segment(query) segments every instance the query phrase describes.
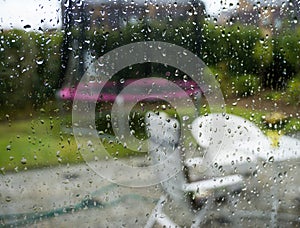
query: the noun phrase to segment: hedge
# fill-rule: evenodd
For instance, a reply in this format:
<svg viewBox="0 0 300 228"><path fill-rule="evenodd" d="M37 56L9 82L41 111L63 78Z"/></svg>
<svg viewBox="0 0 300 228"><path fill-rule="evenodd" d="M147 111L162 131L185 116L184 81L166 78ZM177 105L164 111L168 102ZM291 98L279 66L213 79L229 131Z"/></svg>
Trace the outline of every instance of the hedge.
<svg viewBox="0 0 300 228"><path fill-rule="evenodd" d="M0 33L1 40L0 49L0 105L4 108L16 108L21 109L27 106L39 106L53 97L58 86L58 82L60 77L60 47L62 40L62 36L60 32L42 34L34 33L29 33L17 30L11 30Z"/></svg>
<svg viewBox="0 0 300 228"><path fill-rule="evenodd" d="M156 21L146 23L128 24L120 30L110 31L99 28L87 30L85 34L87 42L84 44L98 57L115 48L129 43L146 40L163 41L173 43L194 52L199 49L196 45L200 47L199 57L209 66L215 69L221 68L228 79L236 84L241 84L237 90L241 90L241 94L252 93L247 86L247 91L243 91L244 85L244 79L250 76L251 86L255 82L255 88L259 87L258 83L262 81L262 86L281 89L286 87L300 71L300 27L273 37L264 37L262 32L259 28L237 24L230 26L223 26L207 23L202 24L200 30L196 34L197 24L190 21L184 21L168 24ZM16 30L0 32L0 104L2 108L23 108L27 106L38 106L54 98L55 92L58 88L61 77L61 50L63 38L63 32L59 31L40 33L27 32ZM124 69L115 76L116 80L127 75L131 77L143 77L149 75L149 68L152 74L164 74L171 71L170 77L175 76L175 69L157 64L140 64ZM71 34L75 39L79 39L80 31L74 30ZM69 50L75 57L77 50ZM178 74L183 77L183 72ZM139 72L134 74L131 72Z"/></svg>

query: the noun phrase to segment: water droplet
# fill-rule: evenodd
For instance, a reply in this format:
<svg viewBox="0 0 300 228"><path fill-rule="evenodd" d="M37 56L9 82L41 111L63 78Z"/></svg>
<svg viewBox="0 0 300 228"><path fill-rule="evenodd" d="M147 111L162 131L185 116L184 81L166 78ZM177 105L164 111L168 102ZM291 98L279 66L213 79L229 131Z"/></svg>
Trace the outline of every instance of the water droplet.
<svg viewBox="0 0 300 228"><path fill-rule="evenodd" d="M184 75L183 77L183 81L186 82L188 81L188 79L187 75Z"/></svg>
<svg viewBox="0 0 300 228"><path fill-rule="evenodd" d="M296 25L298 22L297 17L295 17L293 21Z"/></svg>
<svg viewBox="0 0 300 228"><path fill-rule="evenodd" d="M21 160L21 164L25 165L27 163L27 159L23 157Z"/></svg>
<svg viewBox="0 0 300 228"><path fill-rule="evenodd" d="M12 197L8 196L5 198L6 202L11 202L11 198Z"/></svg>
<svg viewBox="0 0 300 228"><path fill-rule="evenodd" d="M189 116L184 116L183 115L182 120L185 121L189 120Z"/></svg>
<svg viewBox="0 0 300 228"><path fill-rule="evenodd" d="M95 83L96 81L96 80L95 76L90 76L89 79L89 83Z"/></svg>
<svg viewBox="0 0 300 228"><path fill-rule="evenodd" d="M32 26L28 24L22 27L25 29L30 29L31 27Z"/></svg>
<svg viewBox="0 0 300 228"><path fill-rule="evenodd" d="M38 58L34 61L39 65L40 65L44 63L44 60L40 58Z"/></svg>
<svg viewBox="0 0 300 228"><path fill-rule="evenodd" d="M87 143L88 148L89 147L93 146L92 140L91 142L90 139Z"/></svg>
<svg viewBox="0 0 300 228"><path fill-rule="evenodd" d="M101 17L102 16L106 15L105 14L105 10L100 10Z"/></svg>
<svg viewBox="0 0 300 228"><path fill-rule="evenodd" d="M273 161L274 163L274 157L272 156L267 160L272 163Z"/></svg>
<svg viewBox="0 0 300 228"><path fill-rule="evenodd" d="M258 41L262 44L264 43L264 39L262 38Z"/></svg>

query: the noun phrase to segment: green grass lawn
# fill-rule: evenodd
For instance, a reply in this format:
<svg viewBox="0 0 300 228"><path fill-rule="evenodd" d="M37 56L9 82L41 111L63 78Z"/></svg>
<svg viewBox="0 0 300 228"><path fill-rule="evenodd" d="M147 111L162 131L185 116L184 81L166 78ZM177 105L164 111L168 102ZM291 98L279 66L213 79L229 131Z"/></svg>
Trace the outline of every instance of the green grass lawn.
<svg viewBox="0 0 300 228"><path fill-rule="evenodd" d="M61 119L46 118L34 118L30 120L21 120L9 122L10 121L5 121L0 124L0 169L2 173L9 171L21 171L25 169L35 168L47 166L53 166L68 163L79 163L84 161L79 151L73 135L61 132ZM107 151L113 156L123 157L129 155L133 155L137 154L125 148L121 145L104 139L103 143Z"/></svg>
<svg viewBox="0 0 300 228"><path fill-rule="evenodd" d="M77 150L77 147L73 137L69 137L60 132L60 121L56 119L49 119L49 117L44 119L41 118L28 120L21 120L9 122L2 122L0 126L0 168L4 171L13 170L20 171L29 168L56 165L60 163L65 163L69 162L72 163L81 162L82 160Z"/></svg>
<svg viewBox="0 0 300 228"><path fill-rule="evenodd" d="M61 124L63 117L52 118L44 114L37 118L22 120L11 121L7 120L0 123L0 169L2 173L9 171L20 171L27 169L70 163L80 163L84 161L79 151L78 151L75 139L71 134L63 133L61 130ZM268 134L270 130L262 123L262 116L268 114L261 111L252 111L245 108L229 106L231 107L227 107L227 113L229 113L244 117L252 121ZM105 140L103 143L107 151L113 156L123 157L130 155L142 155L142 153L134 152L113 141ZM300 120L296 118L291 118L279 129L270 129L274 132L281 130L280 134L284 134L293 131L300 131ZM203 114L210 111L203 108L200 113Z"/></svg>

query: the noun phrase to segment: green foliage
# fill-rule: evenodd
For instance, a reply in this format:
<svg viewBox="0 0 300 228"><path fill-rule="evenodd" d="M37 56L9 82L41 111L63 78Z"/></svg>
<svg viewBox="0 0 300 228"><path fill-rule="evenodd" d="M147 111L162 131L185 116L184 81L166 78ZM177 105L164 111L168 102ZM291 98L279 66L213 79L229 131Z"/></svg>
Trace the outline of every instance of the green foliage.
<svg viewBox="0 0 300 228"><path fill-rule="evenodd" d="M91 49L97 58L115 48L130 43L148 40L169 42L183 47L195 53L210 67L214 69L219 69L218 78L221 82L221 88L228 97L234 94L245 95L253 94L260 84L264 87L277 88L281 89L286 87L295 88L290 83L300 71L300 27L272 37L263 37L260 28L236 24L232 26L222 26L206 23L200 25L200 30L197 30L197 26L190 20L165 23L154 21L141 21L136 24L129 24L118 30L111 31L101 28L87 31L85 35L90 42L84 45ZM64 37L60 32L36 33L17 30L0 32L0 105L3 110L9 108L25 108L25 106L39 106L53 98L59 85L59 81L63 76L60 71L61 63L60 48ZM139 78L154 74L165 75L166 72L171 72L171 78L175 71L172 67L155 64L138 64L129 68L125 68L115 76L116 81L125 77ZM78 30L72 32L72 36L79 39L80 35ZM72 50L73 57L77 55L76 50ZM294 97L294 92L289 92L289 96Z"/></svg>
<svg viewBox="0 0 300 228"><path fill-rule="evenodd" d="M265 99L271 100L274 101L278 101L282 99L285 94L285 92L273 90L269 92L265 95Z"/></svg>
<svg viewBox="0 0 300 228"><path fill-rule="evenodd" d="M299 72L300 70L300 26L294 30L288 32L281 35L278 40L278 45L280 49L280 51L282 55L289 65L293 68L295 72Z"/></svg>
<svg viewBox="0 0 300 228"><path fill-rule="evenodd" d="M254 60L252 55L255 44L260 38L260 32L256 27L237 25L229 27L214 26L210 24L204 26L203 39L204 44L203 47L203 55L202 57L205 62L210 65L215 65L222 62L227 65L227 70L235 75L247 73L255 73L257 69L253 68L253 64Z"/></svg>
<svg viewBox="0 0 300 228"><path fill-rule="evenodd" d="M111 31L100 29L95 32L92 39L95 44L94 47L98 57L115 48L129 43L148 40L169 42L178 45L198 54L201 59L210 67L217 68L222 65L223 74L227 74L226 82L230 79L242 75L250 75L255 76L261 80L263 87L269 87L275 89L281 89L285 87L287 83L296 73L300 71L299 54L300 47L299 46L300 27L294 31L288 32L272 36L264 36L262 30L258 27L241 25L237 23L232 26L222 26L209 23L201 24L197 33L197 26L190 20L180 21L163 23L156 21L152 21L145 23L143 20L136 24L128 24L119 30ZM134 67L134 72L146 72L147 64L143 64ZM158 66L152 67L152 73L159 73L162 69ZM146 75L138 74L131 77L141 77ZM125 74L116 77L122 77L127 74L130 70Z"/></svg>
<svg viewBox="0 0 300 228"><path fill-rule="evenodd" d="M51 33L38 34L33 32L29 33L18 30L11 30L0 33L1 40L0 49L0 105L2 110L19 110L31 106L38 106L44 103L48 100L54 97L60 75L60 47L62 40L61 34L57 32Z"/></svg>
<svg viewBox="0 0 300 228"><path fill-rule="evenodd" d="M261 85L260 79L255 75L246 74L242 75L238 75L234 77L222 69L222 66L219 66L219 69L211 68L211 70L215 77L218 81L220 83L220 87L225 98L236 96L236 95L241 96L249 96L253 95L259 91L260 91Z"/></svg>
<svg viewBox="0 0 300 228"><path fill-rule="evenodd" d="M300 105L300 75L298 75L293 79L289 80L285 89L286 90L276 91L274 90L266 94L266 98L275 101L283 100L285 102L294 105Z"/></svg>
<svg viewBox="0 0 300 228"><path fill-rule="evenodd" d="M269 67L273 60L273 45L271 40L260 39L260 40L256 42L254 49L254 53L253 56L256 61L259 65L259 67L264 68Z"/></svg>
<svg viewBox="0 0 300 228"><path fill-rule="evenodd" d="M230 77L225 69L226 69L226 65L222 64L221 63L218 67L218 68L211 67L210 69L213 74L215 78L219 83L220 87L224 97L226 98L230 97L234 94L232 88L232 78Z"/></svg>
<svg viewBox="0 0 300 228"><path fill-rule="evenodd" d="M233 79L233 83L235 94L242 96L248 96L253 95L260 90L260 83L261 85L259 78L254 75L246 75L246 74L237 77Z"/></svg>
<svg viewBox="0 0 300 228"><path fill-rule="evenodd" d="M299 76L289 81L287 87L286 91L286 95L285 99L292 104L296 105L300 105L300 75L297 75Z"/></svg>

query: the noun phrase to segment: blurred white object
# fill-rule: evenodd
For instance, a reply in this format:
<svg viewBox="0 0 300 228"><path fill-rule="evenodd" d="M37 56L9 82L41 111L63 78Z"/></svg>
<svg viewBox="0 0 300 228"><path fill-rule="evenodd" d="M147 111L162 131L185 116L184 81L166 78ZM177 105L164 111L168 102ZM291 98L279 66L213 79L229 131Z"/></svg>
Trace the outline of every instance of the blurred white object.
<svg viewBox="0 0 300 228"><path fill-rule="evenodd" d="M272 162L278 162L286 160L299 158L300 141L291 137L281 136L278 147L273 147L271 142L256 125L249 121L235 115L211 114L199 117L193 121L191 133L200 147L206 151L203 157L195 157L185 160L181 154L180 141L180 127L179 122L175 119L170 118L164 113L156 114L152 112L148 112L146 116L147 129L149 134L149 152L154 165L160 163L164 163L165 170L161 174L162 186L167 195L173 200L185 206L186 208L191 207L191 203L187 198L186 192L193 192L195 196L204 197L209 197L210 194L217 198L216 190L225 188L229 191L237 190L242 187L245 176L255 171L258 159ZM163 213L163 206L168 197L163 197L157 205L149 219L146 227L151 227L156 223L170 227L177 226L170 218ZM184 167L199 167L200 181L188 183L184 171ZM198 226L201 222L209 204L209 203L197 213L195 217L193 226ZM163 173L173 173L174 175L167 178ZM174 158L171 162L164 162L171 156ZM277 214L277 206L275 210Z"/></svg>
<svg viewBox="0 0 300 228"><path fill-rule="evenodd" d="M184 172L184 167L187 163L184 162L181 154L180 145L180 127L179 122L175 119L169 118L165 113L161 113L158 115L152 112L148 112L146 116L146 122L149 135L149 152L153 162L153 165L163 163L165 168L161 175L160 179L163 180L161 184L164 190L170 198L188 210L192 207L191 203L186 192L192 192L202 197L209 197L210 192L211 190L239 184L243 184L243 177L236 174L223 177L213 177L213 179L203 180L191 183L187 183L187 179ZM173 227L174 223L162 212L163 203L159 202L151 215L146 227L152 227L156 222L163 226ZM194 225L200 224L203 217L195 214ZM173 173L173 176L169 176L166 180L165 173ZM176 159L167 160L171 156ZM203 213L204 209L199 212Z"/></svg>
<svg viewBox="0 0 300 228"><path fill-rule="evenodd" d="M244 164L251 162L255 162L259 159L268 160L270 159L276 162L292 159L299 158L300 141L291 137L283 136L280 139L278 147L273 147L272 143L268 137L264 135L262 131L254 124L248 120L237 116L228 114L224 115L220 113L216 114L214 113L206 116L202 116L195 119L192 125L192 134L199 145L206 150L205 161L209 163L213 162L224 167L236 167L237 165Z"/></svg>

